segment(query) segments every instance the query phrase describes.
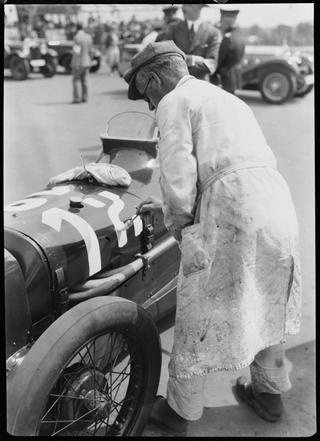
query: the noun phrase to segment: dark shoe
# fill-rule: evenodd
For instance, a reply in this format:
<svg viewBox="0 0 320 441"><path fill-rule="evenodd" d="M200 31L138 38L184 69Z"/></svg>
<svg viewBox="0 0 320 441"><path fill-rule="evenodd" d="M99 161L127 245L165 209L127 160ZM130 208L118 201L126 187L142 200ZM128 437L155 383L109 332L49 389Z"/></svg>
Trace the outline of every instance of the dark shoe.
<svg viewBox="0 0 320 441"><path fill-rule="evenodd" d="M82 102L80 101L78 101L74 100L70 103L73 104L77 104Z"/></svg>
<svg viewBox="0 0 320 441"><path fill-rule="evenodd" d="M156 400L151 411L150 420L152 423L165 430L172 436L186 436L187 430L188 420L184 419L173 410L168 404L166 399L161 396L157 396Z"/></svg>
<svg viewBox="0 0 320 441"><path fill-rule="evenodd" d="M245 377L241 376L237 380L236 386L233 389L234 394L236 399L245 403L253 409L256 413L260 417L269 422L276 422L280 420L284 411L282 399L280 394L260 393L254 390L252 386Z"/></svg>

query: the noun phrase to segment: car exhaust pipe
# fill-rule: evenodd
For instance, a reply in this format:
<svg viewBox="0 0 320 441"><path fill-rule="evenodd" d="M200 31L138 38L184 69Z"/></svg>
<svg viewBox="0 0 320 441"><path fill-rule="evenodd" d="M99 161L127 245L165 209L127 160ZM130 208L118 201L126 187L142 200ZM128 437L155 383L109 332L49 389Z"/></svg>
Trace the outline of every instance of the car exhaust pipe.
<svg viewBox="0 0 320 441"><path fill-rule="evenodd" d="M177 245L177 242L171 235L146 253L140 255L136 255L137 259L132 262L117 269L106 272L103 278L99 277L100 278L91 279L82 284L75 287L70 291L68 300L72 304L78 303L91 298L108 294L113 290L128 280L142 269L147 270L150 263L162 254L171 248Z"/></svg>

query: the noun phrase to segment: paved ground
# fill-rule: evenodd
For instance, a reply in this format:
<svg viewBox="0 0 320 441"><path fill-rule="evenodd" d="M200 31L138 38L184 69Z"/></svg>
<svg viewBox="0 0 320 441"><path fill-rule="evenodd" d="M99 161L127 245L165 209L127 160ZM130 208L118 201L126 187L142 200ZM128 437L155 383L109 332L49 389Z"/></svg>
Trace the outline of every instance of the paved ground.
<svg viewBox="0 0 320 441"><path fill-rule="evenodd" d="M316 432L315 385L315 307L314 254L315 250L314 219L314 93L281 106L268 105L261 100L259 93L241 93L242 98L248 103L257 117L268 141L277 156L279 168L289 183L300 223L302 271L304 287L302 328L300 335L288 338L288 358L292 367L291 374L292 388L284 397L286 412L282 422L275 424L266 423L234 400L231 389L236 378L242 374L248 374L248 368L237 372L212 374L208 379L207 404L202 418L190 425L188 436L281 436L304 437ZM96 160L101 150L99 135L105 130L107 120L116 113L129 110L148 111L144 102L127 101L126 86L121 78L107 75L105 67L90 77L90 98L87 104L71 105L71 77L60 74L49 80L35 74L25 82L15 82L6 78L4 85L4 128L5 132L4 167L4 203L13 202L46 186L49 178L81 163L80 154L84 156L86 162ZM171 349L173 330L173 317L169 317L160 325L168 330L161 333L163 352L162 373L159 388L159 394L165 394L168 357ZM150 425L145 430L143 436L166 436L165 432L160 432Z"/></svg>

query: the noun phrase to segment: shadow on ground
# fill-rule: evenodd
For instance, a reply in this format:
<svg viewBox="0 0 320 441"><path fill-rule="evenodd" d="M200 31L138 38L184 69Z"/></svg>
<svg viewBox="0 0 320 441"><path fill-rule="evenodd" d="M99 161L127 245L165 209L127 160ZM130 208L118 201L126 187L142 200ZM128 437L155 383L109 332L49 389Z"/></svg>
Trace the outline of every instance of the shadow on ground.
<svg viewBox="0 0 320 441"><path fill-rule="evenodd" d="M224 437L307 437L316 433L316 400L315 395L316 391L315 376L315 342L311 341L293 348L287 351L287 356L293 366L290 376L292 387L283 397L285 408L285 413L281 421L276 423L268 423L257 416L253 411L242 404L205 408L201 419L189 424L187 437L211 436ZM150 422L144 431L143 436L157 437L156 436L164 437L171 436L165 431L159 429ZM238 377L235 372L234 378Z"/></svg>

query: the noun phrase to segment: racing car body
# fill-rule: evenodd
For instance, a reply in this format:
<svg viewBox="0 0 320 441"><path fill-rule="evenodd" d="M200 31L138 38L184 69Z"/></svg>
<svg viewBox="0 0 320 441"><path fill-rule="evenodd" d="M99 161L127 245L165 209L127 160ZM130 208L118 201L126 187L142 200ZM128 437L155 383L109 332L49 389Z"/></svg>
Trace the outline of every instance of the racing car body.
<svg viewBox="0 0 320 441"><path fill-rule="evenodd" d="M129 187L113 187L89 180L59 183L5 206L5 284L8 432L17 435L107 435L128 436L140 434L145 424L158 386L161 362L160 342L155 322L175 309L175 289L181 253L176 242L164 227L162 213L137 215L136 209L140 202L151 194L159 196L159 170L157 162L157 130L152 119L147 115L152 124L148 137L142 136L137 124L133 125L139 133L135 138L114 137L107 133L101 136L103 148L97 163L116 165L127 170L132 180Z"/></svg>

